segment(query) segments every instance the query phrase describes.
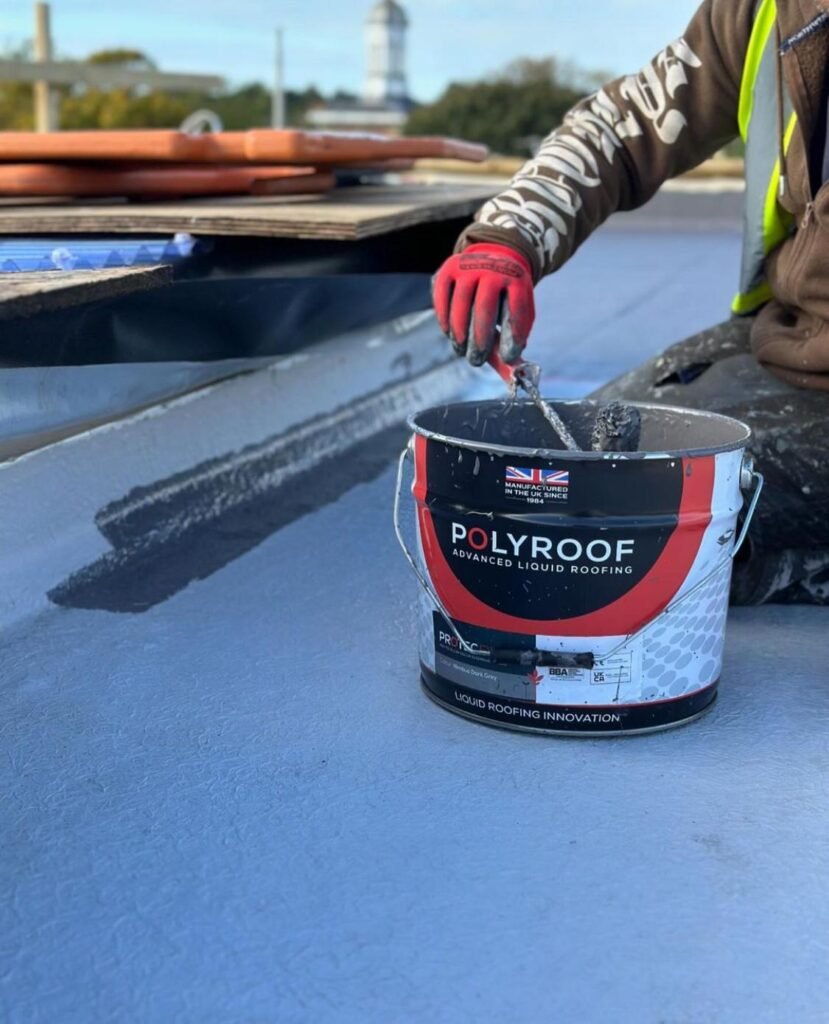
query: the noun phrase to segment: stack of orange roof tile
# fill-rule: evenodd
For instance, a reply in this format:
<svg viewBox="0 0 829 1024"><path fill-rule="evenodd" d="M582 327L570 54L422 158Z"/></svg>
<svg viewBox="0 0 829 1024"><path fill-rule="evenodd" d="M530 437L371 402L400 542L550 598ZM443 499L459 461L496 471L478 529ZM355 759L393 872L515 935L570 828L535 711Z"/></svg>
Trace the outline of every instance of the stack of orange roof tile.
<svg viewBox="0 0 829 1024"><path fill-rule="evenodd" d="M326 192L336 184L336 169L402 170L418 158L448 158L479 162L485 159L488 151L482 146L451 139L423 137L400 138L354 133L330 133L264 129L195 135L169 130L87 131L50 133L0 132L0 196L115 196L149 198L243 194L276 195Z"/></svg>

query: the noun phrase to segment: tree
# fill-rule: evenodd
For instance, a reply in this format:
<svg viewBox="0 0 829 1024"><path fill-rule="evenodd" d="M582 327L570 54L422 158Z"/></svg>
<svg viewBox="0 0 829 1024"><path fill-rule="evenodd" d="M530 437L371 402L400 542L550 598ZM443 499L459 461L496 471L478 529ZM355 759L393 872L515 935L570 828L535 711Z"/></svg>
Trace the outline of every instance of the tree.
<svg viewBox="0 0 829 1024"><path fill-rule="evenodd" d="M141 51L125 48L115 48L95 52L86 59L86 63L97 65L118 65L133 70L143 71L156 70L158 65Z"/></svg>
<svg viewBox="0 0 829 1024"><path fill-rule="evenodd" d="M60 124L64 129L175 128L193 108L187 98L179 94L171 94L141 86L126 88L101 89L79 85L61 89ZM123 47L97 51L86 58L86 63L97 65L116 65L135 71L155 71L155 62L141 51Z"/></svg>
<svg viewBox="0 0 829 1024"><path fill-rule="evenodd" d="M67 129L176 128L193 111L206 108L214 110L228 131L270 126L272 97L270 91L260 83L250 83L230 92L211 94L197 92L171 93L146 87L102 89L85 86L52 86L59 96L60 126ZM30 84L0 81L0 130L31 130L33 126L33 90ZM143 52L125 46L94 52L86 59L87 63L98 65L117 65L138 71L156 70L156 63ZM301 90L286 90L286 118L291 125L301 125L308 110L324 101L323 95L313 85ZM31 60L31 44L6 54L11 59ZM351 94L340 92L338 98L354 98Z"/></svg>
<svg viewBox="0 0 829 1024"><path fill-rule="evenodd" d="M523 59L512 63L492 78L470 83L452 83L437 101L432 104L415 108L406 126L406 134L435 134L455 136L485 143L496 153L511 155L525 155L535 149L539 140L560 123L566 112L589 91L570 84L574 75L574 68L560 65L553 57L540 60Z"/></svg>
<svg viewBox="0 0 829 1024"><path fill-rule="evenodd" d="M171 128L176 128L193 109L184 98L153 90L137 96L135 90L121 88L105 90L91 88L78 93L63 96L60 106L60 124L63 129Z"/></svg>
<svg viewBox="0 0 829 1024"><path fill-rule="evenodd" d="M272 97L270 91L259 83L251 83L232 92L210 97L202 96L196 105L210 108L218 115L227 131L270 126ZM324 99L315 87L309 87L302 91L287 90L285 95L286 117L289 124L296 125L301 124L308 109Z"/></svg>
<svg viewBox="0 0 829 1024"><path fill-rule="evenodd" d="M18 82L2 81L0 85L0 130L32 130L34 126L33 103L33 89L31 84ZM31 60L32 50L30 44L4 53L4 58L11 60Z"/></svg>

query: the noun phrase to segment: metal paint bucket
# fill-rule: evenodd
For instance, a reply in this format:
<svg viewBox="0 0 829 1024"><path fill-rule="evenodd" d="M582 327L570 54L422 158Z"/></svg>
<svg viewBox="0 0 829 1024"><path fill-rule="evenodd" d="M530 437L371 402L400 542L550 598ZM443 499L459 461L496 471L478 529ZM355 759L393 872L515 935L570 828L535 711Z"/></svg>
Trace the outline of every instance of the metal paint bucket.
<svg viewBox="0 0 829 1024"><path fill-rule="evenodd" d="M400 460L395 508L396 533L423 589L420 605L420 654L422 681L429 696L451 711L491 724L542 733L600 736L647 732L683 724L701 715L715 700L721 671L732 562L745 537L764 482L745 452L751 434L746 424L718 415L643 404L641 451L632 454L550 449L550 429L530 402L492 401L434 407L412 417L413 438ZM413 458L418 552L410 553L400 529L400 503L407 458ZM597 408L589 402L552 403L578 441L587 447ZM736 532L745 489L755 488L739 537Z"/></svg>

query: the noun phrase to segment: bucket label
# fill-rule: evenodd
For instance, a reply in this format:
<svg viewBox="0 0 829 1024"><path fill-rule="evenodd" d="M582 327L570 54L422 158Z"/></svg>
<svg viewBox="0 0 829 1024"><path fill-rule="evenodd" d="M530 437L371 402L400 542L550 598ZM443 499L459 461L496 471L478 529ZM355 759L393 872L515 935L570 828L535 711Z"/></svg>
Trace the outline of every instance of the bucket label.
<svg viewBox="0 0 829 1024"><path fill-rule="evenodd" d="M700 714L713 703L716 696L716 685L697 691L683 700L660 706L658 716L650 705L586 706L582 705L535 705L519 700L487 695L447 681L425 670L424 679L428 690L441 704L466 716L517 729L578 735L612 735L639 730L650 731L687 721Z"/></svg>
<svg viewBox="0 0 829 1024"><path fill-rule="evenodd" d="M508 499L535 506L543 506L549 503L556 504L566 503L570 495L570 471L561 469L532 468L507 465L504 474L504 495Z"/></svg>
<svg viewBox="0 0 829 1024"><path fill-rule="evenodd" d="M472 653L465 651L440 613L435 612L433 616L435 639L435 671L444 679L484 694L546 705L578 704L606 706L616 703L635 703L641 700L642 660L642 641L635 641L614 656L596 663L594 668L529 667L517 665L494 664L475 654L486 655L493 644L517 650L533 650L536 638L524 635L496 633L458 622L458 629L473 649Z"/></svg>
<svg viewBox="0 0 829 1024"><path fill-rule="evenodd" d="M436 672L444 678L474 690L479 690L485 693L521 700L535 701L533 674L524 666L494 665L464 650L455 635L440 613L433 612ZM532 650L532 638L517 634L498 634L464 625L461 633L473 650L485 655L494 643L517 650Z"/></svg>
<svg viewBox="0 0 829 1024"><path fill-rule="evenodd" d="M432 525L447 566L464 589L493 608L523 619L571 618L595 612L630 592L651 570L677 525L673 518L647 530L636 529L635 524L604 527L589 521L554 524L511 522L504 517L484 524L478 516L440 515L432 511Z"/></svg>
<svg viewBox="0 0 829 1024"><path fill-rule="evenodd" d="M543 667L536 670L538 677L534 699L539 703L555 705L586 703L600 705L636 703L642 699L642 640L629 643L624 650L609 658L597 661L593 669L579 669Z"/></svg>
<svg viewBox="0 0 829 1024"><path fill-rule="evenodd" d="M533 459L527 456L466 452L418 438L416 444L416 491L420 533L428 574L440 598L453 617L495 630L541 635L628 635L665 608L686 580L710 522L714 471L714 458L570 461Z"/></svg>
<svg viewBox="0 0 829 1024"><path fill-rule="evenodd" d="M520 729L579 734L600 734L659 728L691 719L713 703L717 687L716 675L705 685L684 689L676 698L660 695L658 686L647 682L643 638L632 638L621 652L596 663L593 669L544 667L534 668L491 663L480 656L491 643L507 644L513 649L529 649L539 638L490 632L458 621L456 625L473 650L465 652L439 612L434 612L434 668L421 662L422 679L429 693L444 705L467 716Z"/></svg>

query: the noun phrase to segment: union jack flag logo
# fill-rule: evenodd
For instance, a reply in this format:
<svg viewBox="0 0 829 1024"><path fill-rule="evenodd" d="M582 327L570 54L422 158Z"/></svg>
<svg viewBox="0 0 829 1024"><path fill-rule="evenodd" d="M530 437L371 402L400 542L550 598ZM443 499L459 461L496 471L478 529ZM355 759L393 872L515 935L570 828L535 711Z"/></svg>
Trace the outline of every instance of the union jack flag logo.
<svg viewBox="0 0 829 1024"><path fill-rule="evenodd" d="M506 471L506 482L528 485L563 487L569 487L569 471L558 470L532 469L507 466Z"/></svg>

